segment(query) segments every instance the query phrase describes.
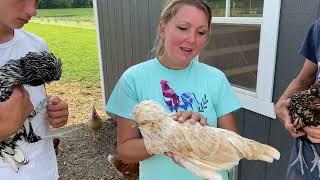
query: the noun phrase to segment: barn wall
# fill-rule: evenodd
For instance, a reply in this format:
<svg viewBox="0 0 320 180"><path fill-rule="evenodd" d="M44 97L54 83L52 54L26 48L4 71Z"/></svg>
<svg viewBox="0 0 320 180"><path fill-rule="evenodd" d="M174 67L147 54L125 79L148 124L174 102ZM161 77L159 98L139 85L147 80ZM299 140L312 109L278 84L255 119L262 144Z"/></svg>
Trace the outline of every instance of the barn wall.
<svg viewBox="0 0 320 180"><path fill-rule="evenodd" d="M160 8L162 5L162 0L97 0L97 9L99 29L101 54L102 70L105 76L103 86L105 93L106 102L116 83L123 72L129 67L145 60L148 56L148 54L152 47L155 37L157 24L159 20L160 12Z"/></svg>

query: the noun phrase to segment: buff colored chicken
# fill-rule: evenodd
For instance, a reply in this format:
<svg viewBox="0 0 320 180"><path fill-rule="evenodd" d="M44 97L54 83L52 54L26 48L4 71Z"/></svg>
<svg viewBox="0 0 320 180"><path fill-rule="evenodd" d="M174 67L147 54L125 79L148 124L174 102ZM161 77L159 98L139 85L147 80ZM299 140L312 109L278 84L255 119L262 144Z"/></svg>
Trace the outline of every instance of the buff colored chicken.
<svg viewBox="0 0 320 180"><path fill-rule="evenodd" d="M172 152L175 159L184 167L198 176L212 180L222 180L222 178L217 171L224 170L228 170L237 165L241 159L256 160L260 160L268 162L273 162L273 159L280 159L280 152L270 146L242 137L234 132L223 129L206 126L202 126L198 123L193 125L189 123L179 123L173 120L169 113L165 112L161 105L153 101L145 100L136 106L133 112L134 119L142 135L148 153L153 154L162 154L165 152Z"/></svg>
<svg viewBox="0 0 320 180"><path fill-rule="evenodd" d="M102 127L102 121L100 117L97 113L95 108L93 105L92 110L91 117L89 118L88 125L91 132L93 136L93 140L96 141L97 141L98 138L99 140L99 136L100 130Z"/></svg>

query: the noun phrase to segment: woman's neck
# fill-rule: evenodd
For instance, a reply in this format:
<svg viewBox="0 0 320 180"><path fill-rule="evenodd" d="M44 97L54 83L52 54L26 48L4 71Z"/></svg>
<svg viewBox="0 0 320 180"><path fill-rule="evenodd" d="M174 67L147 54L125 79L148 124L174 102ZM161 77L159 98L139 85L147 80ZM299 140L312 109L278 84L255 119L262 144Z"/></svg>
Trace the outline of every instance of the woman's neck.
<svg viewBox="0 0 320 180"><path fill-rule="evenodd" d="M163 55L161 56L159 56L158 59L160 63L161 64L167 68L173 70L181 70L187 68L189 66L190 62L186 64L181 64L175 63L173 62L175 61L171 60Z"/></svg>

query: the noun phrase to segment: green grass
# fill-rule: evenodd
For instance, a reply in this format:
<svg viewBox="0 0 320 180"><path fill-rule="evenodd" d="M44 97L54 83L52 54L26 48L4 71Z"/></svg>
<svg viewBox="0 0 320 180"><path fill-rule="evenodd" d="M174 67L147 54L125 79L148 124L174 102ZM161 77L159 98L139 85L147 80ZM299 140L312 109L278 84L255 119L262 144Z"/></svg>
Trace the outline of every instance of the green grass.
<svg viewBox="0 0 320 180"><path fill-rule="evenodd" d="M63 63L63 67L62 80L73 80L96 84L100 81L99 65L98 61L96 41L96 34L94 30L84 29L42 24L29 23L23 28L28 31L32 32L43 38L48 44L51 51L57 56L61 58Z"/></svg>
<svg viewBox="0 0 320 180"><path fill-rule="evenodd" d="M73 16L82 17L92 17L94 16L93 12L93 8L71 8L67 9L38 9L37 12L37 16L35 16L39 18L48 17L75 17Z"/></svg>

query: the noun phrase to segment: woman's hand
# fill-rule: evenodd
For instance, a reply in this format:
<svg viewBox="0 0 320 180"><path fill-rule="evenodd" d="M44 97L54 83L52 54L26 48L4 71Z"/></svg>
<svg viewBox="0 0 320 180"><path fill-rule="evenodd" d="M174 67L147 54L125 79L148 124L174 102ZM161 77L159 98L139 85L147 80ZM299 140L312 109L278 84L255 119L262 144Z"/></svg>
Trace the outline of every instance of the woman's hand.
<svg viewBox="0 0 320 180"><path fill-rule="evenodd" d="M189 122L190 124L194 124L198 122L199 123L203 126L206 126L207 124L207 119L199 113L190 111L178 111L178 112L172 115L172 118L180 123ZM174 156L172 152L165 152L164 154L168 157L170 157L174 162L182 167L184 167L182 163L178 158Z"/></svg>
<svg viewBox="0 0 320 180"><path fill-rule="evenodd" d="M54 128L58 128L63 126L67 124L68 117L69 113L68 108L68 104L64 101L62 100L58 97L50 97L48 100L47 113L48 111L48 120L50 125Z"/></svg>
<svg viewBox="0 0 320 180"><path fill-rule="evenodd" d="M199 113L191 111L178 111L177 113L173 114L172 118L176 121L181 122L179 123L189 122L190 124L194 124L198 122L202 125L205 126L207 125L207 119Z"/></svg>
<svg viewBox="0 0 320 180"><path fill-rule="evenodd" d="M291 102L289 98L287 99L279 99L279 100L276 105L276 112L277 116L280 120L286 129L288 130L292 137L297 137L305 135L305 132L301 131L297 131L292 123L292 119L289 112L288 108L289 108Z"/></svg>

